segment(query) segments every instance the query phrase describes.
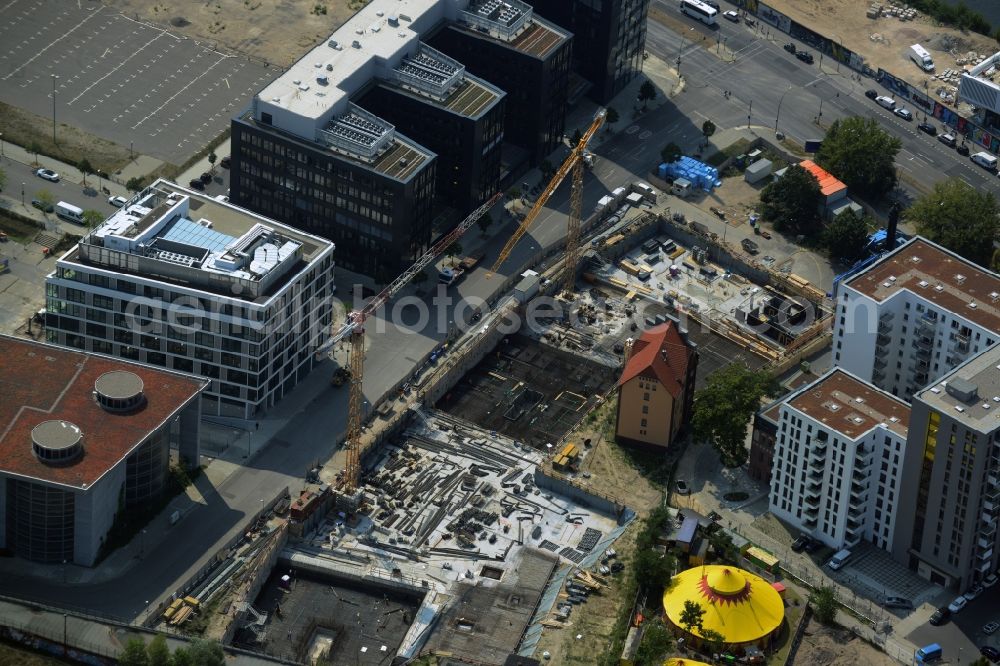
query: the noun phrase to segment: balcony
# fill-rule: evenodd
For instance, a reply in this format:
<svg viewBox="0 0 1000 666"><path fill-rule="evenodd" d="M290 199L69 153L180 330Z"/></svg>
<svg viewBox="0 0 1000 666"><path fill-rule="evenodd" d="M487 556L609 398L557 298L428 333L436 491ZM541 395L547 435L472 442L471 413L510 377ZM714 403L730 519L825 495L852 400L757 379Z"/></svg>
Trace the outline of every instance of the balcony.
<svg viewBox="0 0 1000 666"><path fill-rule="evenodd" d="M816 456L821 457L825 457L827 449L827 442L814 442L811 449L811 453L814 457Z"/></svg>
<svg viewBox="0 0 1000 666"><path fill-rule="evenodd" d="M877 333L885 335L891 333L892 329L892 325L888 320L884 320L880 318L880 320L877 329Z"/></svg>
<svg viewBox="0 0 1000 666"><path fill-rule="evenodd" d="M805 505L812 507L818 507L820 500L821 496L819 492L807 492L804 501Z"/></svg>
<svg viewBox="0 0 1000 666"><path fill-rule="evenodd" d="M815 493L820 493L822 486L822 481L821 477L819 478L814 478L809 480L807 484L807 489L810 494Z"/></svg>
<svg viewBox="0 0 1000 666"><path fill-rule="evenodd" d="M981 561L987 561L991 559L994 552L992 548L991 548L985 551L977 553L977 558Z"/></svg>
<svg viewBox="0 0 1000 666"><path fill-rule="evenodd" d="M803 522L804 526L811 528L816 526L818 521L817 517L807 517Z"/></svg>
<svg viewBox="0 0 1000 666"><path fill-rule="evenodd" d="M855 479L851 485L851 494L860 494L864 493L867 489L867 484L861 483L861 479Z"/></svg>
<svg viewBox="0 0 1000 666"><path fill-rule="evenodd" d="M953 349L958 352L964 354L968 353L970 348L970 341L969 337L958 334L956 334L953 341L952 346Z"/></svg>
<svg viewBox="0 0 1000 666"><path fill-rule="evenodd" d="M874 362L874 367L877 369L885 369L888 363L885 358L881 357L877 357Z"/></svg>
<svg viewBox="0 0 1000 666"><path fill-rule="evenodd" d="M809 475L810 480L822 480L824 476L823 470L819 469L814 469Z"/></svg>
<svg viewBox="0 0 1000 666"><path fill-rule="evenodd" d="M918 318L916 328L917 332L922 333L932 333L936 329L937 319L929 316L925 313Z"/></svg>
<svg viewBox="0 0 1000 666"><path fill-rule="evenodd" d="M877 335L876 340L876 345L879 347L886 347L892 339L891 330L881 331L881 328L880 331Z"/></svg>
<svg viewBox="0 0 1000 666"><path fill-rule="evenodd" d="M855 481L860 481L864 480L868 478L868 474L866 469L859 468L855 468L852 474L852 479Z"/></svg>
<svg viewBox="0 0 1000 666"><path fill-rule="evenodd" d="M919 350L930 351L933 347L933 339L929 337L923 336L918 338L917 338L915 342L916 346Z"/></svg>
<svg viewBox="0 0 1000 666"><path fill-rule="evenodd" d="M819 510L818 506L808 506L808 504L804 510L804 512L807 516L818 517L818 510Z"/></svg>
<svg viewBox="0 0 1000 666"><path fill-rule="evenodd" d="M873 383L877 384L884 380L886 376L886 369L874 369L872 375Z"/></svg>
<svg viewBox="0 0 1000 666"><path fill-rule="evenodd" d="M821 457L811 457L809 461L809 467L812 469L823 469L825 466L825 458Z"/></svg>
<svg viewBox="0 0 1000 666"><path fill-rule="evenodd" d="M861 517L855 516L849 516L846 523L848 531L854 531L860 528L862 524L862 520Z"/></svg>

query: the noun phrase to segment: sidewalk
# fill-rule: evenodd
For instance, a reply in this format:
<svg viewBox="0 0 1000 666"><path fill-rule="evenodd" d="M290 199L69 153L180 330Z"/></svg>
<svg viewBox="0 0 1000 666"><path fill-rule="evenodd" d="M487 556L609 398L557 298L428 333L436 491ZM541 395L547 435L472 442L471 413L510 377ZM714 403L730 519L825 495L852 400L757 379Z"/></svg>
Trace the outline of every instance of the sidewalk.
<svg viewBox="0 0 1000 666"><path fill-rule="evenodd" d="M202 173L211 171L213 167L206 156L197 162L188 169L176 177L175 182L184 187L191 180L199 177ZM231 145L230 139L226 139L223 143L218 146L214 151L217 157L214 167L219 169L219 162L225 157L230 155Z"/></svg>

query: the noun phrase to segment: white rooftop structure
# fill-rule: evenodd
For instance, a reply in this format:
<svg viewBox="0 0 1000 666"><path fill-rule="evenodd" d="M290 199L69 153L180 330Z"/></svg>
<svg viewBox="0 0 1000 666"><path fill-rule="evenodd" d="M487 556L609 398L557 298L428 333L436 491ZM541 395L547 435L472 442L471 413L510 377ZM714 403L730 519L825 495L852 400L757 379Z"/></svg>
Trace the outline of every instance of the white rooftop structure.
<svg viewBox="0 0 1000 666"><path fill-rule="evenodd" d="M1000 86L996 81L1000 72L1000 51L966 72L962 72L959 88L959 100L980 108L984 108L996 113L1000 113Z"/></svg>
<svg viewBox="0 0 1000 666"><path fill-rule="evenodd" d="M310 141L317 141L362 157L373 157L390 144L395 136L392 125L356 107L348 100L362 87L374 78L393 81L439 99L465 77L465 68L459 63L420 43L420 35L444 20L460 23L502 41L511 41L532 23L533 8L516 0L391 0L372 0L321 44L317 46L262 90L254 99L253 115L255 120Z"/></svg>

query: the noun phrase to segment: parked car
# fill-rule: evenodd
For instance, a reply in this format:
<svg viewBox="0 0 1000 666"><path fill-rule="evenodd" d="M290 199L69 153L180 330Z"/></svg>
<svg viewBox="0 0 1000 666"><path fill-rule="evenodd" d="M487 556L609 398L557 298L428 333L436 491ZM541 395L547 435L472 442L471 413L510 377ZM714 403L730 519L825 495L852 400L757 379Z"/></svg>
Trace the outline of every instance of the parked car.
<svg viewBox="0 0 1000 666"><path fill-rule="evenodd" d="M977 598L984 590L982 586L977 584L968 590L963 596L967 601L971 601Z"/></svg>
<svg viewBox="0 0 1000 666"><path fill-rule="evenodd" d="M806 51L798 51L795 55L797 59L807 64L811 64L814 62L814 58L812 54Z"/></svg>
<svg viewBox="0 0 1000 666"><path fill-rule="evenodd" d="M690 488L687 483L683 480L679 480L675 482L676 492L681 495L690 495Z"/></svg>
<svg viewBox="0 0 1000 666"><path fill-rule="evenodd" d="M213 177L209 172L205 172L200 175L200 179L202 183L206 185L212 182Z"/></svg>
<svg viewBox="0 0 1000 666"><path fill-rule="evenodd" d="M33 199L31 202L32 206L46 213L52 213L54 210L54 206L50 203L45 203L37 199Z"/></svg>
<svg viewBox="0 0 1000 666"><path fill-rule="evenodd" d="M952 601L948 606L948 609L953 613L957 613L961 611L968 603L968 599L964 596L960 596Z"/></svg>
<svg viewBox="0 0 1000 666"><path fill-rule="evenodd" d="M950 147L955 147L956 143L956 138L953 134L949 133L945 133L937 137L938 141Z"/></svg>
<svg viewBox="0 0 1000 666"><path fill-rule="evenodd" d="M865 92L865 96L871 100L875 100L878 96L878 92L874 89L870 89Z"/></svg>
<svg viewBox="0 0 1000 666"><path fill-rule="evenodd" d="M895 100L890 97L886 96L877 96L875 99L876 103L885 108L890 110L894 109L896 104Z"/></svg>
<svg viewBox="0 0 1000 666"><path fill-rule="evenodd" d="M1000 627L1000 623L993 621L988 623L982 627L982 632L986 635L991 635L997 631Z"/></svg>
<svg viewBox="0 0 1000 666"><path fill-rule="evenodd" d="M1000 649L987 645L980 648L980 654L992 663L996 663L1000 662Z"/></svg>
<svg viewBox="0 0 1000 666"><path fill-rule="evenodd" d="M46 180L53 182L60 182L60 177L58 173L50 169L45 168L41 168L35 171L35 175Z"/></svg>
<svg viewBox="0 0 1000 666"><path fill-rule="evenodd" d="M989 589L993 587L997 584L998 580L997 574L991 574L984 578L981 584L985 589Z"/></svg>
<svg viewBox="0 0 1000 666"><path fill-rule="evenodd" d="M739 16L737 12L733 10L730 10L723 13L724 18L731 21L735 23L739 23Z"/></svg>
<svg viewBox="0 0 1000 666"><path fill-rule="evenodd" d="M119 208L123 207L127 202L126 198L122 196L112 196L108 198L108 203L114 207Z"/></svg>
<svg viewBox="0 0 1000 666"><path fill-rule="evenodd" d="M189 186L194 189L199 190L205 190L205 185L200 179L196 178L189 181Z"/></svg>
<svg viewBox="0 0 1000 666"><path fill-rule="evenodd" d="M905 119L903 120L912 121L913 117L912 112L908 109L902 107L894 109L893 113L899 117Z"/></svg>
<svg viewBox="0 0 1000 666"><path fill-rule="evenodd" d="M791 550L794 552L803 552L811 540L807 535L801 535L793 541L791 545Z"/></svg>
<svg viewBox="0 0 1000 666"><path fill-rule="evenodd" d="M796 46L792 43L788 43L783 46L783 49L792 54L796 54Z"/></svg>
<svg viewBox="0 0 1000 666"><path fill-rule="evenodd" d="M912 602L908 599L902 597L890 596L885 599L883 606L886 608L892 608L908 610L913 608Z"/></svg>
<svg viewBox="0 0 1000 666"><path fill-rule="evenodd" d="M929 123L925 122L921 122L918 126L919 130L931 136L936 136L937 132L937 128L933 125Z"/></svg>
<svg viewBox="0 0 1000 666"><path fill-rule="evenodd" d="M220 161L220 166L229 170L231 162L231 156L224 156Z"/></svg>
<svg viewBox="0 0 1000 666"><path fill-rule="evenodd" d="M814 539L810 539L805 548L806 553L812 554L820 550L823 546L822 542L818 540Z"/></svg>
<svg viewBox="0 0 1000 666"><path fill-rule="evenodd" d="M933 626L940 626L949 620L952 614L948 607L941 607L936 610L929 619L929 623Z"/></svg>
<svg viewBox="0 0 1000 666"><path fill-rule="evenodd" d="M959 155L968 156L970 153L969 147L964 143L957 146L956 149Z"/></svg>

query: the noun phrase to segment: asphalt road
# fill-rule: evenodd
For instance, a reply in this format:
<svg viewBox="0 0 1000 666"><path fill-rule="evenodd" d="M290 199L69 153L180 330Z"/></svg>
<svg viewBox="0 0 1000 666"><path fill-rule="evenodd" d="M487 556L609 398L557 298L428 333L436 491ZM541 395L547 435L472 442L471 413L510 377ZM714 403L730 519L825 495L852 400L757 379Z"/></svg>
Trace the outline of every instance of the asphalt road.
<svg viewBox="0 0 1000 666"><path fill-rule="evenodd" d="M117 210L107 202L108 196L100 191L100 181L96 176L88 177L88 189L77 183L62 179L58 182L47 181L35 175L35 169L27 165L12 160L4 159L1 164L8 178L3 193L14 202L13 211L25 213L17 209L21 206L23 192L23 207L31 208L31 201L43 190L48 191L53 197L55 202L64 201L86 210L90 209L98 211L107 216ZM47 229L80 235L84 227L57 218L53 212L46 216ZM43 156L40 160L44 167L46 161Z"/></svg>
<svg viewBox="0 0 1000 666"><path fill-rule="evenodd" d="M755 34L750 27L721 19L716 27L706 26L680 13L675 2L654 0L655 7L689 28L681 35L653 19L648 21L647 50L674 65L680 53L680 71L686 80L685 91L673 99L679 114L688 117L699 127L704 120L711 119L718 127L737 127L749 124L759 132L774 132L775 128L800 144L806 140L822 138L824 129L836 119L857 115L875 118L887 131L901 140L902 147L897 160L904 186L913 197L914 189L930 189L934 183L947 177L959 177L977 189L990 189L1000 194L1000 180L935 139L918 131L917 124L924 118L915 106L903 104L914 112L915 119L911 123L895 116L864 96L866 89L877 89L882 95L886 91L871 79L852 80L853 71L828 59L820 63L819 54L809 47L817 62L811 65L805 64L783 50L782 45L792 40L785 35L771 35L774 42ZM732 91L729 98L722 96L725 90ZM943 126L931 119L940 131Z"/></svg>

